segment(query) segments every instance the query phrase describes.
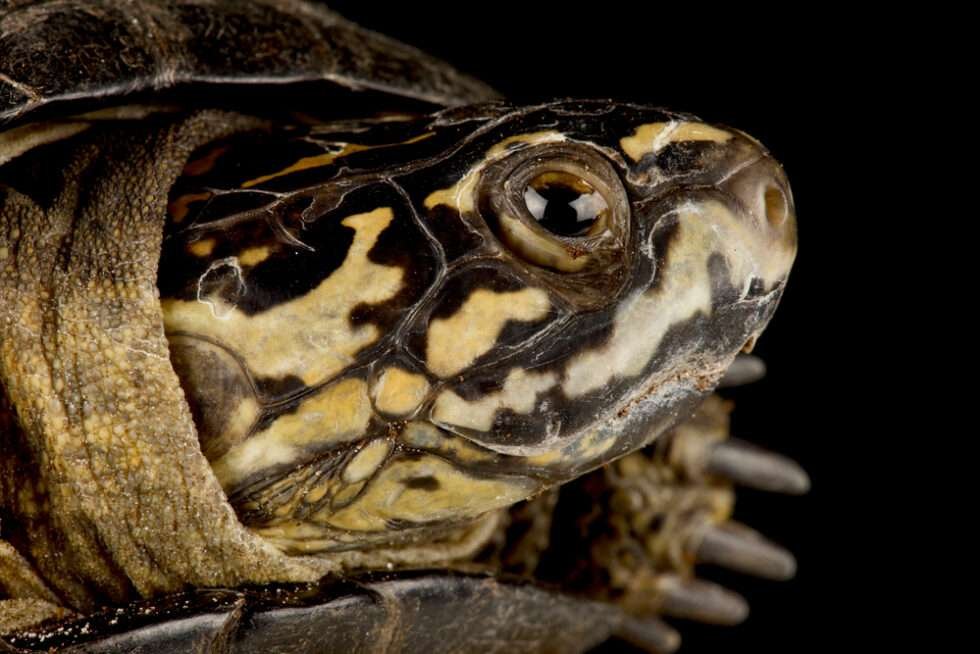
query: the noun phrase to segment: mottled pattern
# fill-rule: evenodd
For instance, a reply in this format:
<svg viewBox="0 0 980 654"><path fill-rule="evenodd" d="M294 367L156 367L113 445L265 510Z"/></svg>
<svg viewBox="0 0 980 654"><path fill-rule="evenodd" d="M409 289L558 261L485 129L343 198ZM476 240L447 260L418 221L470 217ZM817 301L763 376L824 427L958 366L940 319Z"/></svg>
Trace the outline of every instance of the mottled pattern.
<svg viewBox="0 0 980 654"><path fill-rule="evenodd" d="M383 119L258 131L231 137L198 150L171 191L170 214L159 279L166 325L209 458L243 520L284 549L346 549L357 531L370 541L402 538L396 533L463 521L646 444L709 390L736 352L759 332L775 307L796 249L789 199L777 217L766 193L789 197L780 169L758 145L737 133L652 109L581 102L517 109L499 103L420 118ZM552 168L585 174L610 205L609 228L597 238L561 241L543 231L535 239L554 239L557 248L585 247L595 263L565 273L529 261L499 238L500 211L521 222L523 194L508 195L510 180ZM343 473L364 442L386 439L386 457L352 482ZM398 452L438 453L405 467ZM496 499L472 501L488 476ZM420 442L418 427L407 436L407 417L431 430ZM662 157L671 148L692 148L683 160ZM452 434L462 436L469 449L445 448Z"/></svg>

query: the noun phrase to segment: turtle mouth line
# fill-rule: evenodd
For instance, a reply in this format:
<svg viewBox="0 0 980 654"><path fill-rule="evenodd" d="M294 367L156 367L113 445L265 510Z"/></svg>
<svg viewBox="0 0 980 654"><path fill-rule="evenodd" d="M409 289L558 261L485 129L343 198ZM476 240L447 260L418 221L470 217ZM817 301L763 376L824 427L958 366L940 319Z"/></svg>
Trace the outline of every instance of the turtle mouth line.
<svg viewBox="0 0 980 654"><path fill-rule="evenodd" d="M509 445L485 441L475 434L455 429L450 425L430 423L444 434L463 439L487 452L506 457L505 462L521 466L521 476L532 478L547 484L558 483L599 467L620 456L647 445L685 416L684 407L694 408L699 400L720 383L731 361L724 361L709 369L681 370L653 376L639 390L625 396L606 410L590 425L570 434L560 434L560 425L551 425L543 439L534 445ZM488 472L494 476L510 476L497 469Z"/></svg>

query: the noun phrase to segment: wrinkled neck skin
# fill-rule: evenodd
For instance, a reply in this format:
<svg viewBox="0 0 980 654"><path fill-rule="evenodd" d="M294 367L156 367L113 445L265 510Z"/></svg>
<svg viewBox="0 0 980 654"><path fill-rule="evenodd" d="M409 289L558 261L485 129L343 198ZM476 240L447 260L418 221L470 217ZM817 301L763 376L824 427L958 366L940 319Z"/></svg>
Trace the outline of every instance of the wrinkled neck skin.
<svg viewBox="0 0 980 654"><path fill-rule="evenodd" d="M164 121L150 131L135 123L120 125L108 133L97 129L68 146L63 170L49 173L48 197L4 188L0 209L0 378L22 428L4 432L3 537L9 537L63 603L78 609L194 586L232 586L247 582L314 579L327 568L292 561L245 530L236 519L199 448L196 431L168 356L155 281L167 192L194 146L251 123L229 115L205 114Z"/></svg>
<svg viewBox="0 0 980 654"><path fill-rule="evenodd" d="M56 147L67 163L54 181L5 189L0 197L0 380L21 427L3 433L2 531L62 603L81 610L186 587L311 580L342 568L439 563L468 556L493 532L495 511L641 447L690 414L743 347L755 341L776 308L796 250L790 193L778 165L750 138L676 114L628 105L565 102L522 109L496 104L451 111L421 119L323 127L305 139L326 149L247 179L250 190L272 200L253 212L270 226L271 239L230 255L222 241L251 218L194 216L163 242L168 199L192 153L211 142L258 126L248 119L210 112L83 128ZM557 154L573 159L604 189L617 226L582 249L544 244L504 190L508 178ZM260 423L227 442L192 417L194 360L179 378L170 357L221 340L244 362L253 387L276 389ZM275 484L334 456L352 461L353 443L384 447L370 484L344 508L319 513L302 524L253 509L270 505ZM298 292L273 284L257 300L242 291L260 287L281 254L296 268L327 254L341 238L347 244L328 275ZM364 420L335 440L299 432L294 419L325 411L336 424L341 410ZM420 390L408 404L379 390L379 379ZM275 347L245 337L270 325L294 327L275 331ZM255 452L275 452L276 460L256 470ZM419 468L438 471L425 483L408 483ZM344 133L344 143L330 142L330 132ZM319 360L310 343L331 355Z"/></svg>

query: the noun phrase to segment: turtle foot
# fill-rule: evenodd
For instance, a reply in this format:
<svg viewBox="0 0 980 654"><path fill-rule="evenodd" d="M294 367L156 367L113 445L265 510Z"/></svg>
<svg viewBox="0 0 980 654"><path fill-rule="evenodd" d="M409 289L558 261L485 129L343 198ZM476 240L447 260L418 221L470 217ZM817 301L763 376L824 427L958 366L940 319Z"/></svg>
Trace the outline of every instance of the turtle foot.
<svg viewBox="0 0 980 654"><path fill-rule="evenodd" d="M494 556L501 569L561 587L564 591L615 604L639 620L659 619L652 633L677 633L659 618L678 618L720 625L736 625L748 617L749 603L738 593L699 576L700 566L714 566L765 579L783 581L795 576L796 560L790 552L732 518L736 485L785 494L804 494L810 487L809 477L795 461L729 437L730 402L711 395L692 418L644 449L626 456L561 488L555 497L544 496L511 510L511 528ZM680 644L679 637L664 637L645 643L625 635L633 632L626 628L618 637L651 652L674 651ZM742 384L757 377L749 360L739 374Z"/></svg>

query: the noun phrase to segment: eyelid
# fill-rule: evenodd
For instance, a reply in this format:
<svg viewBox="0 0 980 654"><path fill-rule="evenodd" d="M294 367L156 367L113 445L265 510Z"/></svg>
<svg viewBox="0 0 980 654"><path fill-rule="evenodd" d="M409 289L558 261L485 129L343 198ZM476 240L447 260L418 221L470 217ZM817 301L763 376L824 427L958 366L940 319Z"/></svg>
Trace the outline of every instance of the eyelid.
<svg viewBox="0 0 980 654"><path fill-rule="evenodd" d="M478 193L480 214L503 247L521 260L553 274L604 275L625 265L631 230L630 204L623 183L613 164L599 151L583 143L561 142L518 150L484 171ZM584 212L591 224L579 231L572 215L559 213L574 202L578 204L568 211ZM560 205L550 221L543 218L545 202L555 197L568 205ZM548 186L558 195L549 199Z"/></svg>
<svg viewBox="0 0 980 654"><path fill-rule="evenodd" d="M502 240L513 250L532 263L564 272L577 272L583 269L590 261L590 255L584 251L580 252L570 251L556 239L549 238L529 228L524 222L509 215L503 215L499 217L499 222Z"/></svg>

